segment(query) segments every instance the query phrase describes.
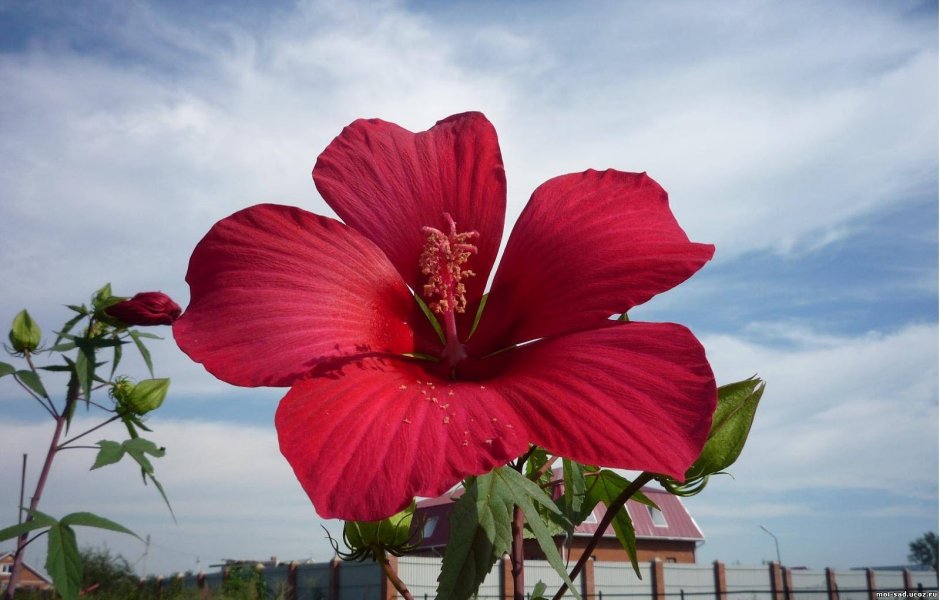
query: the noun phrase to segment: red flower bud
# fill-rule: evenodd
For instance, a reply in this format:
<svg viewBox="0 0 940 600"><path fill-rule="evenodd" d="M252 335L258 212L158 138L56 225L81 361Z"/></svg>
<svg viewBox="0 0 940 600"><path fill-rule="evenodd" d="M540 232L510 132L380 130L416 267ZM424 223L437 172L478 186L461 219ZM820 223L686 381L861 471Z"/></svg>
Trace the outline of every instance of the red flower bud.
<svg viewBox="0 0 940 600"><path fill-rule="evenodd" d="M132 299L122 301L108 307L104 311L107 315L119 320L127 325L137 326L170 325L181 315L181 308L168 296L161 292L144 292L136 294Z"/></svg>

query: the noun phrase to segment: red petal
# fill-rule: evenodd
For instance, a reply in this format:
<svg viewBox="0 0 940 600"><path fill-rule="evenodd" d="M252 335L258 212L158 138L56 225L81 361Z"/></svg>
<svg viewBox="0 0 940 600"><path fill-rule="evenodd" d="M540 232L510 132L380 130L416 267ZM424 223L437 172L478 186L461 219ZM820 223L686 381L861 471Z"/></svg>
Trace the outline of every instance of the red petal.
<svg viewBox="0 0 940 600"><path fill-rule="evenodd" d="M695 461L706 441L717 399L716 384L702 347L688 329L676 324L624 323L541 341L489 359L505 361L505 370L489 383L510 401L529 428L530 441L551 451L584 463L666 474L683 481L685 471Z"/></svg>
<svg viewBox="0 0 940 600"><path fill-rule="evenodd" d="M514 228L492 286L484 316L471 343L484 354L520 342L599 326L613 314L625 311L686 280L713 256L714 246L690 242L669 209L666 191L644 174L589 170L548 180L536 190Z"/></svg>
<svg viewBox="0 0 940 600"><path fill-rule="evenodd" d="M191 257L187 279L191 289L191 304L174 326L174 336L181 349L219 379L241 386L285 386L310 373L315 366L338 358L381 352L412 352L412 333L407 322L416 304L392 265L370 241L341 223L291 207L261 204L241 211L217 223L198 244Z"/></svg>
<svg viewBox="0 0 940 600"><path fill-rule="evenodd" d="M486 385L432 379L418 365L395 360L370 359L297 383L280 404L275 418L281 449L321 517L354 520L378 520L402 510L415 496L439 496L466 476L482 474L524 452L528 447L523 426L505 401Z"/></svg>
<svg viewBox="0 0 940 600"><path fill-rule="evenodd" d="M505 211L506 183L496 131L481 113L464 113L442 120L429 130L415 134L396 125L376 119L356 121L344 129L319 157L312 173L319 192L345 223L363 233L384 251L412 289L420 291L427 279L419 270L419 258L427 237L421 230L424 225L447 231L444 213L449 213L457 223L458 231L479 231L478 251L464 266L477 275L466 280L468 305L461 322L460 332L467 334L501 242Z"/></svg>

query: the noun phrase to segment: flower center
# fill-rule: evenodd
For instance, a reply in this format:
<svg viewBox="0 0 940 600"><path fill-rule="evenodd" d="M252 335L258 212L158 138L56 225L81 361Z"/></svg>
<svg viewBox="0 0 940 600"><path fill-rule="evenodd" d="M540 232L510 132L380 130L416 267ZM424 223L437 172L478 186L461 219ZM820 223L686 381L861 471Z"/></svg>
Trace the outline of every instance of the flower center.
<svg viewBox="0 0 940 600"><path fill-rule="evenodd" d="M462 268L472 255L477 252L477 247L471 243L480 234L476 231L462 232L458 233L456 223L449 213L443 213L449 228L447 233L429 226L422 227L422 231L427 237L419 264L422 273L429 278L423 288L423 294L431 310L442 317L446 339L446 344L442 357L450 368L467 356L457 336L455 313L464 313L466 306L466 288L463 280L474 275L473 271Z"/></svg>

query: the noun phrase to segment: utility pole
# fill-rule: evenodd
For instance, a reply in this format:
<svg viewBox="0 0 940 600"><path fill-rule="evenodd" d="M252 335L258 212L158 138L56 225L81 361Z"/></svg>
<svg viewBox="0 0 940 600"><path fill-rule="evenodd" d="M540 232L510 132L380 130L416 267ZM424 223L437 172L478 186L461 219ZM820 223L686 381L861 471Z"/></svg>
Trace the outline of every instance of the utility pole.
<svg viewBox="0 0 940 600"><path fill-rule="evenodd" d="M778 564L781 564L779 544L777 536L775 535L762 525L759 525L760 528L771 536L774 540L776 549L777 559Z"/></svg>

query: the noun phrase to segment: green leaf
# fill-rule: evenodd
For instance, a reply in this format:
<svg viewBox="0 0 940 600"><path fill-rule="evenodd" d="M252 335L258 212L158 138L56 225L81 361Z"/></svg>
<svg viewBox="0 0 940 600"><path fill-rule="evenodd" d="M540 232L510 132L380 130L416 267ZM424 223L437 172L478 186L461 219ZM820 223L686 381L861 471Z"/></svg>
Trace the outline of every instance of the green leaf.
<svg viewBox="0 0 940 600"><path fill-rule="evenodd" d="M0 377L13 374L17 370L13 366L9 364L4 362L0 362Z"/></svg>
<svg viewBox="0 0 940 600"><path fill-rule="evenodd" d="M547 587L545 583L540 580L535 584L531 596L531 600L547 600L545 595Z"/></svg>
<svg viewBox="0 0 940 600"><path fill-rule="evenodd" d="M113 353L113 357L111 370L109 378L114 378L115 373L122 358L123 352L123 344L119 344L114 346Z"/></svg>
<svg viewBox="0 0 940 600"><path fill-rule="evenodd" d="M75 310L78 314L65 323L62 329L57 334L53 349L54 351L59 346L59 342L65 337L66 337L75 325L88 315L84 306L80 307L70 306L68 307Z"/></svg>
<svg viewBox="0 0 940 600"><path fill-rule="evenodd" d="M97 444L100 448L93 465L90 470L98 469L98 468L119 462L126 452L123 445L117 442L108 440L100 440Z"/></svg>
<svg viewBox="0 0 940 600"><path fill-rule="evenodd" d="M88 314L88 309L83 305L66 305L66 307L75 312L80 314L80 315L84 316Z"/></svg>
<svg viewBox="0 0 940 600"><path fill-rule="evenodd" d="M38 374L32 371L26 370L20 370L15 373L15 377L19 379L25 385L40 396L46 399L50 399Z"/></svg>
<svg viewBox="0 0 940 600"><path fill-rule="evenodd" d="M753 377L746 380L723 386L718 389L718 402L708 439L699 457L686 473L687 480L703 477L723 471L733 464L739 456L746 442L757 408L765 387L764 382L758 378Z"/></svg>
<svg viewBox="0 0 940 600"><path fill-rule="evenodd" d="M138 330L134 330L137 335L141 338L161 340L165 338L158 335L148 332L143 332Z"/></svg>
<svg viewBox="0 0 940 600"><path fill-rule="evenodd" d="M506 488L513 504L521 509L525 516L527 525L531 530L550 565L554 568L568 586L570 591L577 599L581 600L580 595L569 578L566 567L559 554L551 532L536 507L541 506L559 517L563 518L560 511L557 507L539 486L515 470L507 467L500 467L493 472Z"/></svg>
<svg viewBox="0 0 940 600"><path fill-rule="evenodd" d="M49 529L47 556L45 568L52 579L57 592L61 595L63 600L77 600L82 574L82 563L74 532L67 524L58 523Z"/></svg>
<svg viewBox="0 0 940 600"><path fill-rule="evenodd" d="M94 376L94 371L95 367L94 360L94 351L87 346L81 347L75 361L75 372L81 388L83 398L85 399L86 403L90 401L91 387Z"/></svg>
<svg viewBox="0 0 940 600"><path fill-rule="evenodd" d="M152 378L154 376L151 356L149 351L141 340L142 334L135 330L129 330L128 332L135 344L140 354L146 365Z"/></svg>
<svg viewBox="0 0 940 600"><path fill-rule="evenodd" d="M149 477L152 482L157 489L165 503L173 519L174 523L177 523L176 519L175 514L171 506L167 496L163 487L157 479L150 473Z"/></svg>
<svg viewBox="0 0 940 600"><path fill-rule="evenodd" d="M512 497L495 473L491 472L473 479L464 493L454 505L450 517L450 537L438 580L437 599L463 600L471 597L479 587L498 559L511 548Z"/></svg>
<svg viewBox="0 0 940 600"><path fill-rule="evenodd" d="M138 437L124 442L122 444L125 450L140 466L143 471L148 475L153 475L154 470L152 465L146 456L148 454L158 458L165 456L165 449L148 440Z"/></svg>
<svg viewBox="0 0 940 600"><path fill-rule="evenodd" d="M15 316L8 336L15 351L20 352L29 351L33 351L39 346L41 339L41 330L25 309Z"/></svg>
<svg viewBox="0 0 940 600"><path fill-rule="evenodd" d="M588 503L592 508L602 502L609 509L611 503L629 486L631 482L614 472L606 469L591 478L588 494ZM617 511L613 519L612 524L615 533L622 546L629 556L633 567L638 577L642 579L642 575L639 569L636 550L636 534L627 508L624 504ZM631 497L635 500L642 499L656 507L642 493L638 492Z"/></svg>
<svg viewBox="0 0 940 600"><path fill-rule="evenodd" d="M23 523L11 526L0 530L0 541L16 538L25 533L35 530L56 525L57 521L53 518L43 513L36 511L31 512L32 518Z"/></svg>
<svg viewBox="0 0 940 600"><path fill-rule="evenodd" d="M584 512L585 499L587 491L583 465L564 457L563 462L564 494L563 499L563 512L572 524L572 532L574 527L584 521L590 513L590 510Z"/></svg>
<svg viewBox="0 0 940 600"><path fill-rule="evenodd" d="M113 521L89 512L76 512L65 516L58 522L62 525L73 526L85 526L108 530L128 534L139 539L141 539L137 534L123 526Z"/></svg>

